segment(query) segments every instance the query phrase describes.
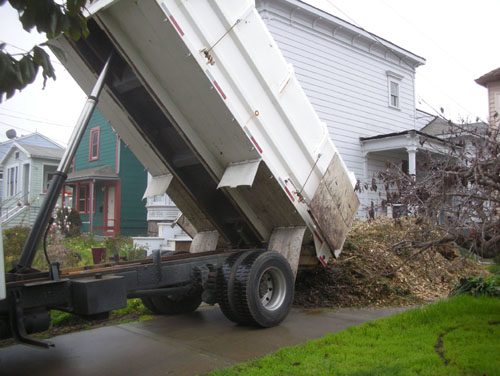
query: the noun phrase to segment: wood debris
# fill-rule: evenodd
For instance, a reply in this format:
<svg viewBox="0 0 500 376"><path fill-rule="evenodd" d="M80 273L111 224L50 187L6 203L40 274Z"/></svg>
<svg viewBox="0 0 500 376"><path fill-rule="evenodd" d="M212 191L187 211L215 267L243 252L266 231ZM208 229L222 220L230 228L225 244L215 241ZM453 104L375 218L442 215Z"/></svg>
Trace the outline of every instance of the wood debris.
<svg viewBox="0 0 500 376"><path fill-rule="evenodd" d="M448 296L452 288L460 278L488 274L479 264L460 255L454 243L445 243L422 250L410 245L425 242L430 237L439 237L438 233L426 233L419 231L418 221L414 219L404 219L396 221L384 217L368 222L356 221L345 243L343 251L339 259L331 261L327 268L316 268L312 270L300 270L297 276L295 298L295 305L309 308L314 307L398 306L419 304L434 301Z"/></svg>

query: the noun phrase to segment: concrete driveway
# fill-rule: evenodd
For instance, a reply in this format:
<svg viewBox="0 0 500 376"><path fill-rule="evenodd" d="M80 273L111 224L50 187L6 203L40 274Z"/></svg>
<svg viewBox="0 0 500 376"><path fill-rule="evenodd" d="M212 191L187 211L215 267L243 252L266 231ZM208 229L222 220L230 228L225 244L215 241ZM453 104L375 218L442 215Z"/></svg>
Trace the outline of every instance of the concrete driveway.
<svg viewBox="0 0 500 376"><path fill-rule="evenodd" d="M179 316L163 317L148 321L107 327L59 336L50 340L57 346L48 350L16 345L8 348L0 349L0 375L28 375L71 375L116 376L135 375L193 375L207 372L215 368L223 368L274 352L282 347L294 345L357 325L382 317L388 316L404 310L400 309L324 310L309 311L294 309L280 326L268 329L261 329L238 326L227 320L217 307L204 306L192 314Z"/></svg>

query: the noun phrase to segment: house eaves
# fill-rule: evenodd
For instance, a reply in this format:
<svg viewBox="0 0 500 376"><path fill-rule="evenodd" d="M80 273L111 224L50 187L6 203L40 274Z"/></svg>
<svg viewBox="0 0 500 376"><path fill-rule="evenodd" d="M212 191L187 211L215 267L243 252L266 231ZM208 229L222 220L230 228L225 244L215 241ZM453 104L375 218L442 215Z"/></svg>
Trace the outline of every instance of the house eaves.
<svg viewBox="0 0 500 376"><path fill-rule="evenodd" d="M299 0L275 0L271 1L257 0L256 5L257 9L262 10L261 14L263 18L281 17L287 13L287 21L315 31L329 38L337 39L362 50L367 53L390 60L396 60L401 66L404 62L410 67L414 69L419 66L425 64L425 59L380 37L329 13Z"/></svg>
<svg viewBox="0 0 500 376"><path fill-rule="evenodd" d="M17 149L21 151L27 155L30 153L19 144L17 142L13 142L11 146L0 161L0 166L3 166L5 162L10 156L15 149Z"/></svg>
<svg viewBox="0 0 500 376"><path fill-rule="evenodd" d="M482 86L487 87L488 84L492 82L500 81L500 68L498 68L494 70L489 72L475 80L475 82Z"/></svg>
<svg viewBox="0 0 500 376"><path fill-rule="evenodd" d="M407 130L405 131L378 135L370 137L361 137L360 140L362 150L364 154L400 150L426 150L437 153L442 153L447 149L448 142L438 137L414 130Z"/></svg>
<svg viewBox="0 0 500 376"><path fill-rule="evenodd" d="M120 178L118 174L108 165L99 166L73 172L68 174L67 183L82 181L95 180L119 180Z"/></svg>
<svg viewBox="0 0 500 376"><path fill-rule="evenodd" d="M36 158L52 160L56 161L60 161L64 152L64 149L49 148L45 147L31 145L25 144L23 145L16 142L13 142L11 146L7 152L0 161L0 166L2 166L12 153L16 149L20 150L30 158L32 159Z"/></svg>
<svg viewBox="0 0 500 376"><path fill-rule="evenodd" d="M21 146L26 150L30 158L38 158L43 159L60 160L64 153L64 149L58 149L32 145L25 144Z"/></svg>

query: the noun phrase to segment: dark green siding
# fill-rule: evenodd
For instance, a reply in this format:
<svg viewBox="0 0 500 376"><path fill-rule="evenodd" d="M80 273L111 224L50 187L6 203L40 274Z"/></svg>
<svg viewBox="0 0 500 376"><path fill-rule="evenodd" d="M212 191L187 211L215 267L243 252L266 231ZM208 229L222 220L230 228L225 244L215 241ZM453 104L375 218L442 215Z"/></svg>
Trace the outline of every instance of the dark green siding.
<svg viewBox="0 0 500 376"><path fill-rule="evenodd" d="M121 220L121 234L126 236L139 235L147 235L147 211L145 206L146 202L142 199L147 183L147 172L130 150L125 146L123 142L120 142L120 166L121 188L121 200L122 202L120 220Z"/></svg>
<svg viewBox="0 0 500 376"><path fill-rule="evenodd" d="M147 172L128 148L120 140L120 167L119 171L121 186L120 235L128 236L147 235L147 211L142 197L147 186ZM96 110L93 114L75 156L75 171L78 171L98 166L109 165L116 172L116 158L117 136L100 112ZM104 202L103 183L96 182L95 195L95 211L93 218L95 227L102 227L104 216ZM100 127L99 148L99 160L89 161L90 130L96 126ZM89 222L89 215L81 214L82 222ZM88 232L88 225L83 225L83 232ZM95 230L94 234L102 234L103 230Z"/></svg>
<svg viewBox="0 0 500 376"><path fill-rule="evenodd" d="M93 114L83 137L80 145L75 156L75 169L80 170L100 166L107 165L111 166L113 170L115 170L116 150L116 136L111 127L100 113L99 111L95 111ZM99 150L99 160L89 161L90 130L95 127L100 127Z"/></svg>

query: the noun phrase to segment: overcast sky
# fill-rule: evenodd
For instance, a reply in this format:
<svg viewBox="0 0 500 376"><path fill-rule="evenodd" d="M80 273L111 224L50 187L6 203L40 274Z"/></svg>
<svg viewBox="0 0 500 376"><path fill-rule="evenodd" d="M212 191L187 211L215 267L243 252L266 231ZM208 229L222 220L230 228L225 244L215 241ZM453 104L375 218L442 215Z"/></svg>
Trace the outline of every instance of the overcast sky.
<svg viewBox="0 0 500 376"><path fill-rule="evenodd" d="M443 107L447 117L453 120L468 119L474 122L477 117L487 121L487 91L473 81L485 73L500 67L500 47L498 43L498 17L500 13L500 1L496 0L339 0L308 0L308 2L395 44L425 58L428 62L417 70L416 82L417 88L417 107L431 113ZM57 81L50 80L43 91L41 77L33 84L0 105L0 142L6 139L5 130L15 128L19 136L37 131L64 145L67 143L86 97L62 66L55 61ZM10 53L21 52L18 48L29 50L35 43L43 41L44 37L35 32L28 34L22 28L15 13L8 4L0 7L0 41L8 43Z"/></svg>

